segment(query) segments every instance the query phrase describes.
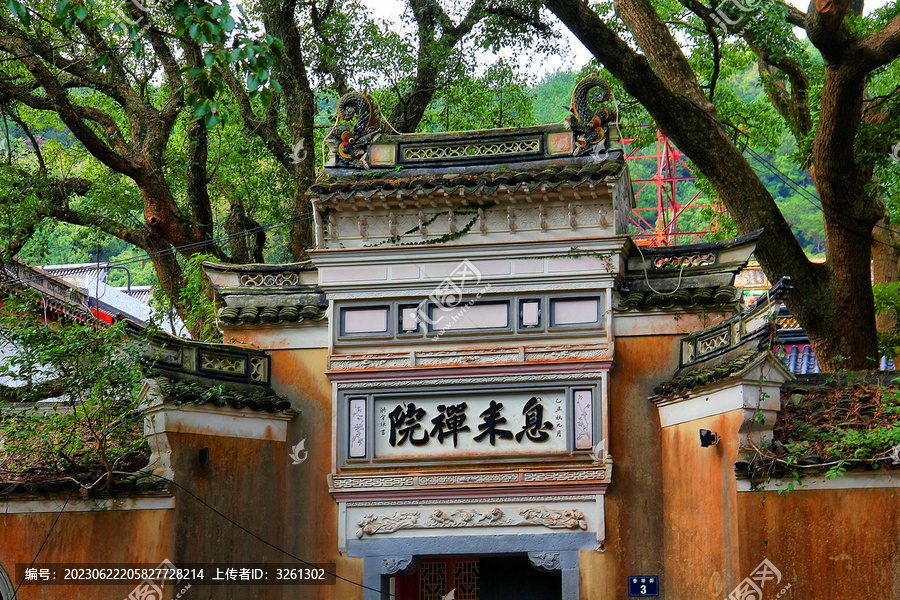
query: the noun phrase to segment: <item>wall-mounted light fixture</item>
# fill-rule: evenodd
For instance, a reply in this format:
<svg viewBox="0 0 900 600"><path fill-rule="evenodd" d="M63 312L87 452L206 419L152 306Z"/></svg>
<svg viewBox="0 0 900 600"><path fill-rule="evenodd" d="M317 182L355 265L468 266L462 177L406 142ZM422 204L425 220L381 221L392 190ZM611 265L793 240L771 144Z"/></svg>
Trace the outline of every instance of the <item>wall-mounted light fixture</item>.
<svg viewBox="0 0 900 600"><path fill-rule="evenodd" d="M711 445L716 445L720 442L720 437L717 433L704 429L699 430L700 441L701 447L708 447Z"/></svg>
<svg viewBox="0 0 900 600"><path fill-rule="evenodd" d="M209 447L203 447L199 452L199 460L200 464L209 464L210 462L209 451Z"/></svg>

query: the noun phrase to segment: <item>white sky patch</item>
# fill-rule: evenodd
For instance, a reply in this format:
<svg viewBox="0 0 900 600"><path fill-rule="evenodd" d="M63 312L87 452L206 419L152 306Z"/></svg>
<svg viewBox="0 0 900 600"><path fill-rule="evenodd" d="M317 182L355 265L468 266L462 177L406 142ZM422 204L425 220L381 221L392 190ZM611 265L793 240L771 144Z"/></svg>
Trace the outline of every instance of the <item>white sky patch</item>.
<svg viewBox="0 0 900 600"><path fill-rule="evenodd" d="M523 57L511 51L503 52L497 57L484 52L482 63L492 63L500 57L512 62L525 61L520 65L524 71L538 83L545 75L561 70L577 70L591 60L592 55L569 30L557 22L557 26L564 36L561 43L567 46L566 51L561 55L544 55L532 54ZM406 3L402 0L363 0L364 4L372 10L374 14L400 27L402 15L406 9ZM471 2L453 2L445 0L442 4L452 19L458 22ZM865 14L895 1L896 0L866 0L865 5ZM808 0L785 0L790 4L805 12L810 4ZM805 38L805 32L797 27L793 29L798 38Z"/></svg>

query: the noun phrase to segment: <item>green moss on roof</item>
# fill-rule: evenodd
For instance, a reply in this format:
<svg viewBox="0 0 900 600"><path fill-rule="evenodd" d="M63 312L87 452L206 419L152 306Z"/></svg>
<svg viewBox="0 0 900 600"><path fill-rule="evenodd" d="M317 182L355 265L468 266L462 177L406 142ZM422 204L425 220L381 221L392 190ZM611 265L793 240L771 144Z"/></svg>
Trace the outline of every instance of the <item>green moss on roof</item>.
<svg viewBox="0 0 900 600"><path fill-rule="evenodd" d="M773 451L776 456L797 455L804 458L813 457L823 460L838 457L845 459L870 459L888 456L900 443L900 387L859 384L835 389L819 388L803 393L785 393L782 398L782 408L775 423Z"/></svg>
<svg viewBox="0 0 900 600"><path fill-rule="evenodd" d="M291 405L289 401L276 395L259 392L245 392L226 389L220 386L214 387L208 387L197 384L175 381L161 377L158 381L160 391L163 398L167 401L180 405L190 404L199 405L212 404L219 407L228 406L238 409L247 408L257 411L264 411L275 413L290 409Z"/></svg>
<svg viewBox="0 0 900 600"><path fill-rule="evenodd" d="M711 365L697 367L661 384L654 389L654 393L659 396L667 396L671 394L687 392L696 387L713 383L739 373L751 365L763 352L754 349L747 350L728 360Z"/></svg>

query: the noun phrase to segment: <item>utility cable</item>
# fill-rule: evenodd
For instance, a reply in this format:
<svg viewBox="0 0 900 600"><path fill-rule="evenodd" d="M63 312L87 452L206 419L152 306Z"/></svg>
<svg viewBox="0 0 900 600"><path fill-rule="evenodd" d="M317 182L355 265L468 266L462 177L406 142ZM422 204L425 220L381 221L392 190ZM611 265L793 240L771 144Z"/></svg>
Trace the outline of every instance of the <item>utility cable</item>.
<svg viewBox="0 0 900 600"><path fill-rule="evenodd" d="M317 568L321 568L321 566L314 563L311 563L268 541L235 521L199 497L190 490L172 479L147 471L141 470L140 472L166 481L176 486L195 500L235 527L273 549L305 565ZM334 576L335 578L357 586L363 589L383 593L380 589L374 588L337 574L323 569L326 574ZM387 594L391 597L401 600L411 600L411 599L393 594Z"/></svg>
<svg viewBox="0 0 900 600"><path fill-rule="evenodd" d="M707 117L728 135L728 127L732 128L737 134L747 137L749 142L749 134L740 130L739 128L733 125L725 123L702 108L693 99L682 93L678 94L699 109L703 115ZM826 209L825 205L817 198L811 195L808 191L804 190L805 195L819 201L820 209L826 215L831 217L837 225L846 231L858 234L842 222L839 217L843 217L859 221L856 217ZM768 163L773 170L784 175L789 181L790 177L786 175L751 148L750 149L749 143L745 149L758 156L758 160ZM875 242L887 247L900 250L900 246L896 246L873 238L869 236L865 238L871 242ZM875 227L896 233L898 231L879 225L876 222Z"/></svg>
<svg viewBox="0 0 900 600"><path fill-rule="evenodd" d="M636 249L637 248L642 260L642 266L647 287L654 293L658 295L664 295L673 294L679 290L681 285L683 272L686 265L682 263L679 273L678 281L675 289L669 292L661 292L652 287L649 281L647 264L640 245L635 244Z"/></svg>
<svg viewBox="0 0 900 600"><path fill-rule="evenodd" d="M34 568L33 567L55 528L71 498L78 489L80 489L82 483L87 479L89 475L85 475L78 483L78 487L73 489L66 498L51 527L34 557L29 565L28 569ZM13 592L12 597L16 598L20 587L24 584L26 576L24 573L22 579L21 579Z"/></svg>

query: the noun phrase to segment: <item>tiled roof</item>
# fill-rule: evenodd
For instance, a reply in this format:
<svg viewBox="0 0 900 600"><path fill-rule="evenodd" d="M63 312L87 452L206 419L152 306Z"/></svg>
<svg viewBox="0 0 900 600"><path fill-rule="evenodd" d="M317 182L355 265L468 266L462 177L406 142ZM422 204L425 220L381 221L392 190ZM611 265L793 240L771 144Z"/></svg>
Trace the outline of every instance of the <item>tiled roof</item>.
<svg viewBox="0 0 900 600"><path fill-rule="evenodd" d="M812 347L809 339L797 320L786 306L781 306L776 316L775 322L777 328L775 353L780 356L787 367L796 375L814 374L820 372L815 351ZM884 355L879 358L879 370L884 371L892 371L896 369L896 363Z"/></svg>
<svg viewBox="0 0 900 600"><path fill-rule="evenodd" d="M776 319L776 327L779 329L800 329L799 323L793 315L787 315L783 316L779 314L779 315Z"/></svg>
<svg viewBox="0 0 900 600"><path fill-rule="evenodd" d="M796 375L818 373L819 369L815 352L812 348L810 344L798 344L791 346L786 346L776 351L790 371Z"/></svg>
<svg viewBox="0 0 900 600"><path fill-rule="evenodd" d="M0 268L0 280L14 292L22 288L31 288L40 294L46 308L64 317L74 318L77 323L89 324L102 327L108 324L98 319L88 306L89 298L81 290L46 271L38 267L31 266L16 258L13 258Z"/></svg>
<svg viewBox="0 0 900 600"><path fill-rule="evenodd" d="M88 474L81 472L66 473L64 477L34 481L28 480L10 480L0 481L0 497L16 495L24 496L58 494L65 494L85 489L79 484L80 480L91 482L96 481L104 476L104 472L98 469ZM133 473L115 473L114 492L131 494L140 493L159 492L165 490L167 481L148 473L138 471ZM109 492L104 490L98 495L102 496Z"/></svg>
<svg viewBox="0 0 900 600"><path fill-rule="evenodd" d="M666 309L675 307L686 308L701 306L717 306L734 304L740 301L741 295L741 290L733 285L714 287L704 287L692 289L680 289L670 293L660 293L640 291L632 291L623 296L620 302L616 307L617 311L642 310L656 308Z"/></svg>
<svg viewBox="0 0 900 600"><path fill-rule="evenodd" d="M158 380L159 389L164 399L179 405L190 404L200 405L211 404L222 407L227 406L238 409L247 408L257 411L266 411L272 413L282 412L291 408L291 403L287 400L273 394L269 395L259 392L245 392L227 389L220 386L216 387L210 387L197 384L174 381L161 376Z"/></svg>
<svg viewBox="0 0 900 600"><path fill-rule="evenodd" d="M450 173L404 176L402 172L371 171L337 177L324 173L311 187L309 193L326 201L335 197L347 199L358 194L368 197L377 193L382 196L414 194L420 191L427 194L443 190L447 195L463 190L467 195L479 192L484 196L493 195L502 185L511 194L522 188L532 191L545 183L551 190L566 182L575 187L587 182L598 182L620 173L624 166L623 153L619 150L609 153L612 158L602 162L592 160L580 161L569 159L563 163L536 170L518 170L510 168L502 168L479 173Z"/></svg>
<svg viewBox="0 0 900 600"><path fill-rule="evenodd" d="M766 353L755 349L746 350L731 359L708 366L699 366L661 384L654 389L654 393L659 396L667 396L674 393L680 393L688 391L698 386L705 385L721 380L741 372L755 362L755 360Z"/></svg>
<svg viewBox="0 0 900 600"><path fill-rule="evenodd" d="M226 307L220 310L219 317L225 323L231 325L241 325L291 322L298 323L306 320L313 321L320 321L326 316L326 307L307 304L301 305L264 306Z"/></svg>

